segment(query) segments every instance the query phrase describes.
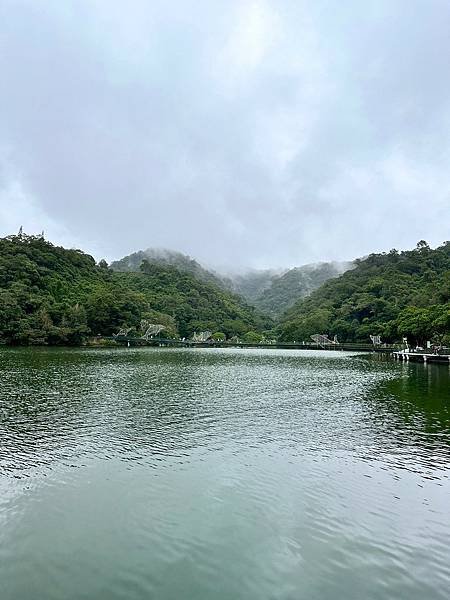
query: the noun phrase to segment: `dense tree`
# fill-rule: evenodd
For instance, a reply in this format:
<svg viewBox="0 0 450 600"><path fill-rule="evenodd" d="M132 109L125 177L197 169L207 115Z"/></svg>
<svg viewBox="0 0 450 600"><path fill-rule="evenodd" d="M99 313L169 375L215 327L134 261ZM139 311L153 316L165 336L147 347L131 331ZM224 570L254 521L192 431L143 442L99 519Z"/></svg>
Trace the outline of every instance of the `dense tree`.
<svg viewBox="0 0 450 600"><path fill-rule="evenodd" d="M337 277L342 273L352 267L352 263L331 263L322 263L305 265L291 269L280 275L275 275L271 277L270 284L252 299L252 304L264 313L276 318L302 298L306 297L328 280Z"/></svg>
<svg viewBox="0 0 450 600"><path fill-rule="evenodd" d="M90 335L110 335L123 327L131 328L135 333L141 333L141 321L159 323L165 326L164 333L168 336L189 336L196 330L224 331L227 336L237 335L269 325L238 297L223 289L213 281L203 281L187 270L180 270L173 265L144 261L139 272L113 272L103 260L97 266L94 259L78 250L69 250L54 246L42 238L22 235L0 239L0 342L11 344L80 344Z"/></svg>
<svg viewBox="0 0 450 600"><path fill-rule="evenodd" d="M261 333L254 331L250 331L246 333L245 333L243 337L243 341L246 343L253 344L257 344L262 342L263 340L263 336Z"/></svg>
<svg viewBox="0 0 450 600"><path fill-rule="evenodd" d="M192 275L197 279L201 281L215 284L223 287L224 281L214 273L204 268L195 260L190 257L179 252L166 249L154 248L147 249L133 253L117 261L111 262L111 270L121 272L140 272L144 260L148 264L152 264L162 266L170 266L175 267L178 271L188 273Z"/></svg>
<svg viewBox="0 0 450 600"><path fill-rule="evenodd" d="M145 323L158 323L164 325L164 335L189 337L196 331L212 331L229 338L237 337L253 342L261 341L273 324L269 318L263 318L240 298L227 290L212 277L207 280L190 269L143 258L138 272L114 272L103 260L97 265L94 259L79 250L70 250L54 246L42 238L22 234L0 239L0 342L10 344L81 344L90 335L110 335L125 326L136 334L142 334ZM450 241L433 250L422 240L414 250L406 252L391 251L384 254L374 254L354 262L355 267L339 277L327 281L308 297L298 302L282 316L277 329L280 341L306 341L314 332L337 336L340 341L368 341L371 334L380 334L385 341L392 342L407 336L411 343L423 345L428 339L450 344Z"/></svg>
<svg viewBox="0 0 450 600"><path fill-rule="evenodd" d="M307 298L297 303L282 316L278 332L281 340L309 340L311 334L320 333L338 336L339 341L355 341L368 342L371 334L381 335L385 341L395 342L405 336L413 343L422 343L433 338L444 340L450 331L450 241L433 250L424 241L420 241L415 250L403 252L392 250L388 253L376 254L355 261L355 268L346 272L338 278L329 280Z"/></svg>
<svg viewBox="0 0 450 600"><path fill-rule="evenodd" d="M226 337L224 333L222 332L216 332L211 336L213 340L218 342L222 342L226 340Z"/></svg>

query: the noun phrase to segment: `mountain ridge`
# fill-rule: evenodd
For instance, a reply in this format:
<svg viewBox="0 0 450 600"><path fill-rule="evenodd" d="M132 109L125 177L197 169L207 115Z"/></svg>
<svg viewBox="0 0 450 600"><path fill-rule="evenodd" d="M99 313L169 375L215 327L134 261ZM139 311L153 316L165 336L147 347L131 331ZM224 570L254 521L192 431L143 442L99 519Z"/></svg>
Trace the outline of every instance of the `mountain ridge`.
<svg viewBox="0 0 450 600"><path fill-rule="evenodd" d="M406 336L410 342L422 344L429 340L450 344L450 241L432 250L423 240L412 250L372 254L349 263L324 263L304 265L273 276L270 270L251 272L248 293L254 293L255 299L253 307L228 288L234 283L209 272L193 259L172 251L156 252L145 258L137 253L132 255L140 264L121 263L123 270L112 270L104 260L98 263L82 251L55 246L41 237L21 234L0 239L0 344L60 344L79 345L92 335L110 336L124 326L139 334L143 322L162 323L169 337L190 337L196 331L210 331L222 339L236 336L256 342L265 336L287 342L309 340L312 334L336 335L341 342L369 341L371 335L380 335L385 342L394 342ZM271 310L277 321L263 315L257 307L258 300L267 312ZM305 294L280 314L284 302L289 304L300 293Z"/></svg>
<svg viewBox="0 0 450 600"><path fill-rule="evenodd" d="M328 262L312 263L295 267L290 269L249 269L240 273L234 273L229 271L225 274L206 267L190 256L171 249L150 247L145 250L137 251L111 263L109 268L119 272L138 272L143 261L147 259L150 263L176 266L179 269L190 273L202 281L213 283L239 295L245 300L262 312L273 318L279 315L301 298L306 296L328 279L337 276L352 266L351 262Z"/></svg>
<svg viewBox="0 0 450 600"><path fill-rule="evenodd" d="M307 264L290 269L279 275L273 277L269 286L264 289L254 302L255 307L274 318L279 316L301 298L307 296L329 279L337 277L347 270L352 268L353 264L349 262L323 262Z"/></svg>
<svg viewBox="0 0 450 600"><path fill-rule="evenodd" d="M197 330L208 330L222 332L228 337L264 329L270 323L260 317L256 311L239 297L212 282L201 281L189 272L180 270L173 266L152 263L145 261L138 272L115 272L102 260L97 265L93 257L81 251L55 246L41 237L21 234L0 239L0 342L10 344L80 344L90 335L110 336L124 326L138 332L142 321L164 324L168 336L190 336Z"/></svg>
<svg viewBox="0 0 450 600"><path fill-rule="evenodd" d="M353 268L334 279L330 279L306 298L298 301L281 316L278 332L279 338L284 341L308 340L312 334L320 333L338 337L339 341L369 341L371 335L380 335L384 341L397 341L405 336L412 342L422 345L432 337L439 343L450 343L450 242L445 242L434 250L422 239L415 249L399 252L395 249L385 253L372 254L363 259L355 259Z"/></svg>

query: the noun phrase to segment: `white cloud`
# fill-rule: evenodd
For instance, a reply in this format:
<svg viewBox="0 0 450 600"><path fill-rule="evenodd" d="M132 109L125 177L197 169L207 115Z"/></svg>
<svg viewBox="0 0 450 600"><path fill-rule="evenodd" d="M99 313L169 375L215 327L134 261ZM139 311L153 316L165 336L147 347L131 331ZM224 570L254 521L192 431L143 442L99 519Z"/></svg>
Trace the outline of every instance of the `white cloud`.
<svg viewBox="0 0 450 600"><path fill-rule="evenodd" d="M58 224L44 212L35 199L25 192L20 181L9 181L6 187L0 188L0 227L1 235L9 235L13 233L17 233L20 227L23 227L24 232L33 235L39 234L44 230L47 236L53 240L68 243L70 236L67 230L62 226Z"/></svg>
<svg viewBox="0 0 450 600"><path fill-rule="evenodd" d="M176 3L136 0L126 8L116 0L48 2L43 6L9 0L0 5L0 70L5 93L0 96L0 145L8 149L8 162L0 155L3 183L0 204L2 233L15 232L21 224L35 232L44 228L58 243L75 244L110 259L146 246L169 246L215 264L287 265L329 258L350 258L373 250L414 245L421 237L437 243L446 238L449 219L450 85L447 75L449 4L378 0L370 3L293 0L188 0Z"/></svg>
<svg viewBox="0 0 450 600"><path fill-rule="evenodd" d="M233 13L233 22L230 30L222 47L219 47L212 65L213 73L219 86L226 92L230 94L237 94L247 87L251 85L252 79L264 65L267 56L282 37L282 23L275 10L266 0L255 0L235 3L232 7Z"/></svg>

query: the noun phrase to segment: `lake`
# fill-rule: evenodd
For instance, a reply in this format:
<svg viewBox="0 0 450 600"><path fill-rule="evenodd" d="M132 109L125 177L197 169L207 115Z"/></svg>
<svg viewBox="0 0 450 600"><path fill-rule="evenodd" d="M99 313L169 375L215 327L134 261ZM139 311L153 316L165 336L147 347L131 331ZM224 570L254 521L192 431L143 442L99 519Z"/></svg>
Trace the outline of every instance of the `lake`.
<svg viewBox="0 0 450 600"><path fill-rule="evenodd" d="M117 600L122 599L191 600L369 600L373 599L448 600L450 594L450 373L447 365L400 364L383 357L340 352L224 349L4 349L0 350L0 600Z"/></svg>

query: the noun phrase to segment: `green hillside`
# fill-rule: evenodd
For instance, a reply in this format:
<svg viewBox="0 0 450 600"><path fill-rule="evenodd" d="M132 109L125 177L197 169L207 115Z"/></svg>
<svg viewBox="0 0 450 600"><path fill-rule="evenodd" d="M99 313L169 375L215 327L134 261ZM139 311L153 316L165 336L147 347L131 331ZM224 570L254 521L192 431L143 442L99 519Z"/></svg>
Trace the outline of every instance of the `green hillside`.
<svg viewBox="0 0 450 600"><path fill-rule="evenodd" d="M331 336L337 335L339 341L359 341L370 342L369 334L380 334L383 341L395 341L407 336L412 343L424 344L426 340L434 338L438 341L450 340L450 241L433 250L422 240L415 250L400 252L393 250L388 253L376 254L355 261L355 268L334 279L329 280L307 298L298 302L283 315L279 327L279 338L285 341L309 340L310 334L325 333Z"/></svg>
<svg viewBox="0 0 450 600"><path fill-rule="evenodd" d="M255 299L256 309L228 290L210 274L211 281L202 280L195 263L190 269L155 260L141 259L139 271L112 271L103 260L97 265L92 257L78 250L70 250L55 246L40 237L19 235L0 239L0 344L80 344L90 335L110 335L123 326L131 327L138 334L142 320L164 324L166 336L190 337L194 331L205 330L224 333L227 337L248 335L251 339L272 326L270 318L262 318L256 310L261 309L273 314L297 296L306 294L326 280L320 287L285 311L279 319L277 333L281 341L308 340L313 333L337 334L339 341L368 341L371 334L381 335L383 341L394 342L407 335L411 342L422 344L429 339L450 343L450 241L433 250L423 241L413 251L374 254L354 262L354 268L336 277L338 266L326 263L292 270L272 279L272 284Z"/></svg>
<svg viewBox="0 0 450 600"><path fill-rule="evenodd" d="M223 281L213 273L203 267L194 259L184 254L172 250L155 248L149 248L145 250L135 252L111 263L110 268L115 271L122 272L140 272L141 266L145 260L153 264L164 266L175 267L180 271L189 273L193 275L201 281L212 283L223 287Z"/></svg>
<svg viewBox="0 0 450 600"><path fill-rule="evenodd" d="M253 299L253 304L264 313L274 317L278 317L298 300L309 295L327 280L336 277L346 270L351 268L351 263L331 263L323 263L306 265L291 269L281 275L272 277L269 286L267 287Z"/></svg>
<svg viewBox="0 0 450 600"><path fill-rule="evenodd" d="M78 250L70 250L55 246L40 237L20 235L0 239L0 342L11 344L79 344L89 335L110 335L123 326L139 328L141 319L166 324L166 335L189 336L196 330L222 331L228 336L239 335L268 326L255 312L238 297L211 283L201 281L189 272L180 270L173 266L144 262L139 273L121 273L112 271L103 260L97 265L92 257Z"/></svg>
<svg viewBox="0 0 450 600"><path fill-rule="evenodd" d="M113 261L109 267L114 271L128 273L139 272L144 261L156 265L167 267L174 267L180 271L191 274L200 281L214 284L222 289L239 295L248 303L254 306L264 314L274 318L278 317L298 300L308 295L327 280L340 274L347 269L351 267L351 263L323 263L307 265L288 270L282 273L270 269L252 270L240 274L236 273L220 275L207 269L191 257L175 251L166 249L150 248L127 255L118 261Z"/></svg>

